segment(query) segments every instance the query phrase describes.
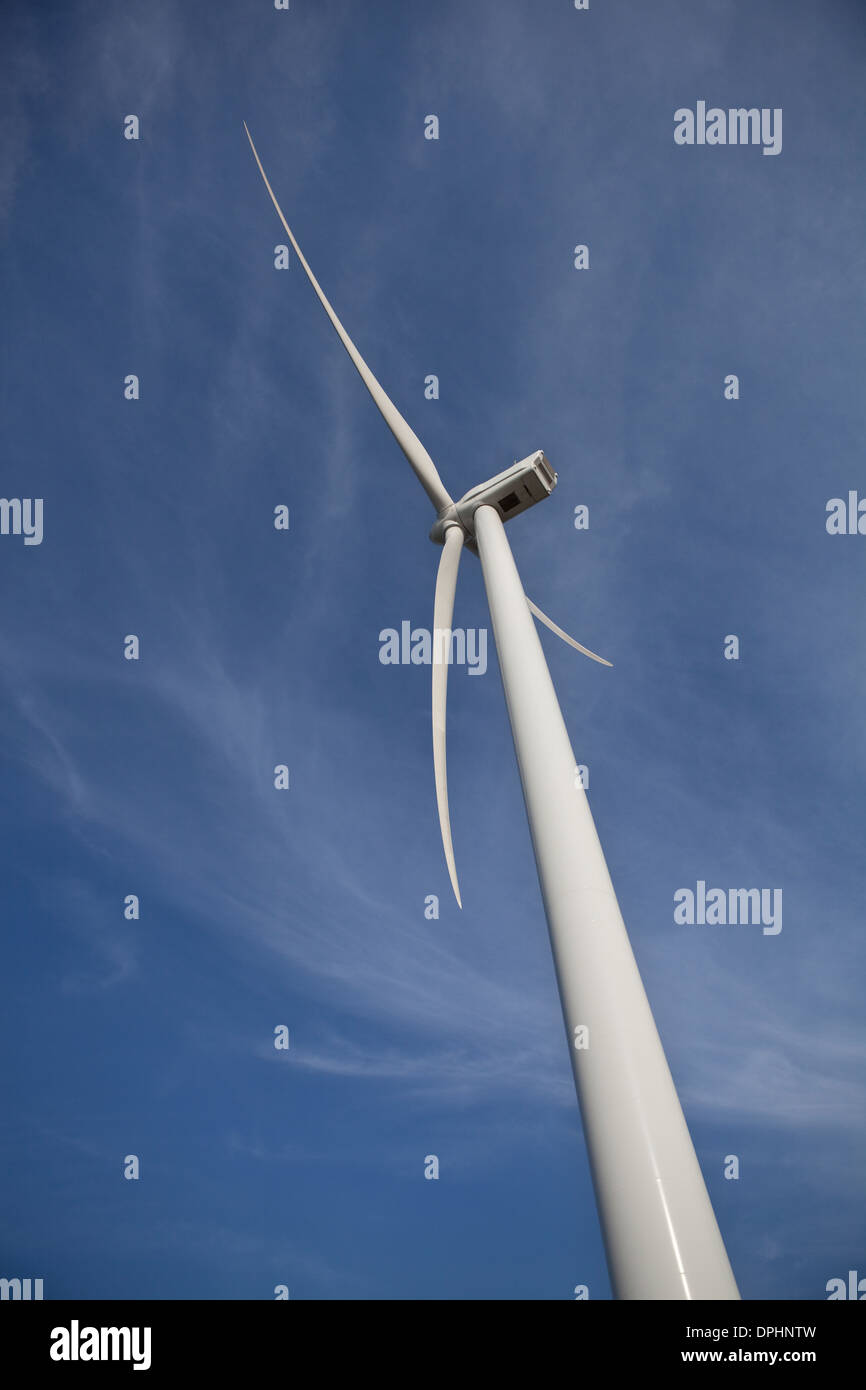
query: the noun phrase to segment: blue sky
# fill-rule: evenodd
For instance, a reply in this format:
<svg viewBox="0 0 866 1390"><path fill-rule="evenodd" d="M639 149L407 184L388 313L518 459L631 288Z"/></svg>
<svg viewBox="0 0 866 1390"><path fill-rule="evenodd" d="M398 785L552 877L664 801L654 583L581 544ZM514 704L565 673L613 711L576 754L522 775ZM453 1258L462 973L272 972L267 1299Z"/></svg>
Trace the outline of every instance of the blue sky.
<svg viewBox="0 0 866 1390"><path fill-rule="evenodd" d="M864 1265L863 931L864 537L826 534L826 500L865 488L863 8L849 3L590 3L292 3L4 6L0 121L2 495L44 498L43 544L0 535L4 1123L0 1274L45 1278L45 1297L269 1298L284 1283L293 1299L567 1299L578 1283L610 1296L555 981L495 658L480 679L454 668L449 687L449 785L464 912L450 901L433 796L428 668L379 663L380 629L430 625L436 561L429 504L340 347L297 263L276 272L273 247L284 239L244 139L245 119L296 236L360 350L424 442L454 496L540 447L561 479L552 499L508 528L528 593L562 625L615 663L608 671L543 638L625 918L743 1296L822 1299L827 1280ZM697 104L783 108L783 150L674 145L674 110ZM673 893L697 883L783 889L783 931L674 924ZM454 623L488 625L480 568L466 557ZM123 400L125 374L140 376L141 400ZM140 635L141 660L122 659L127 633ZM141 896L141 920L123 920L127 893ZM275 764L290 766L291 789L274 791ZM290 531L272 529L278 503L291 507ZM122 138L126 114L140 116L140 141ZM289 1052L273 1050L275 1025L290 1027ZM740 400L723 400L726 374L740 376ZM590 246L590 269L574 271L575 244ZM424 919L425 895L441 895L440 919ZM129 1153L140 1156L140 1181L121 1176ZM440 1180L423 1179L425 1155L439 1156ZM725 1155L740 1157L740 1179L723 1179ZM729 633L740 636L740 661L723 659ZM427 114L439 115L440 140L423 139ZM427 374L440 376L440 400L424 400Z"/></svg>

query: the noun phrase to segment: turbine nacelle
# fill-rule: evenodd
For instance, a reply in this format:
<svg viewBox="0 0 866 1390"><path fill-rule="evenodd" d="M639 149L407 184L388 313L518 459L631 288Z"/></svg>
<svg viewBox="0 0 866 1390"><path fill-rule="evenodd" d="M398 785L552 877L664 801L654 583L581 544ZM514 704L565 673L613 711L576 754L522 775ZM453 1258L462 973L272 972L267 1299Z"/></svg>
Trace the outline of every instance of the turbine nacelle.
<svg viewBox="0 0 866 1390"><path fill-rule="evenodd" d="M474 514L480 506L488 505L495 509L503 521L507 521L550 495L557 483L557 476L543 452L539 450L483 483L471 489L457 503L452 503L440 513L430 533L430 540L443 545L446 529L455 524L459 525L467 537L470 548L474 549Z"/></svg>

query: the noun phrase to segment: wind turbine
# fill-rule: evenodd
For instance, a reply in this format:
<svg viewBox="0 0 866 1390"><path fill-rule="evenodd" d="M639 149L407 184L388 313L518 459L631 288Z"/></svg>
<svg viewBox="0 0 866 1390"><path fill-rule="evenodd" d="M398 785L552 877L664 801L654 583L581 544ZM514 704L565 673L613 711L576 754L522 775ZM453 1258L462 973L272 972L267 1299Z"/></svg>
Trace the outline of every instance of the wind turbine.
<svg viewBox="0 0 866 1390"><path fill-rule="evenodd" d="M614 1297L631 1300L732 1300L740 1297L622 918L584 789L575 778L576 762L532 615L581 652L603 662L559 628L526 597L502 523L550 495L557 478L542 452L536 452L454 501L444 486L434 462L361 357L316 280L284 216L244 123L255 160L281 223L318 298L363 381L437 512L429 538L442 546L434 599L432 710L435 785L442 839L452 887L461 906L448 809L445 730L448 657L459 563L464 545L480 557L546 917Z"/></svg>

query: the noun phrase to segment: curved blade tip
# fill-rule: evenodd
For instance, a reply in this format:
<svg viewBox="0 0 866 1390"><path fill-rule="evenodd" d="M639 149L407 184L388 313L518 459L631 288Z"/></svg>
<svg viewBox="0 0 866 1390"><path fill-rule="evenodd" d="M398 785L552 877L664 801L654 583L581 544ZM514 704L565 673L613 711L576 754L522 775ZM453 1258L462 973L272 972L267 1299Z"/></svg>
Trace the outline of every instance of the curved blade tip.
<svg viewBox="0 0 866 1390"><path fill-rule="evenodd" d="M527 604L533 615L565 642L572 647L596 662L612 669L613 663L600 656L578 642L556 624L526 595Z"/></svg>

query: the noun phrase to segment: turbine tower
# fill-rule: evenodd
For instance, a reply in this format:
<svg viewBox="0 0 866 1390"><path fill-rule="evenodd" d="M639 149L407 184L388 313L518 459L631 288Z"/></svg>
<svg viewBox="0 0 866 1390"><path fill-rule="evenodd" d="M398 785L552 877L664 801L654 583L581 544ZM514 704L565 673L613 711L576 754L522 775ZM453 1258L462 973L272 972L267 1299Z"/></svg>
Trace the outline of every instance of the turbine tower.
<svg viewBox="0 0 866 1390"><path fill-rule="evenodd" d="M432 459L367 366L318 284L279 206L245 123L250 146L276 212L317 296L369 392L437 512L430 538L442 546L434 599L432 709L435 786L445 858L457 902L461 905L448 810L445 727L448 656L459 562L464 545L480 558L547 922L611 1282L615 1298L633 1300L734 1300L740 1297L625 928L586 796L575 778L576 761L532 615L585 655L610 665L568 636L525 596L503 523L549 495L557 479L542 451L536 452L453 501Z"/></svg>

